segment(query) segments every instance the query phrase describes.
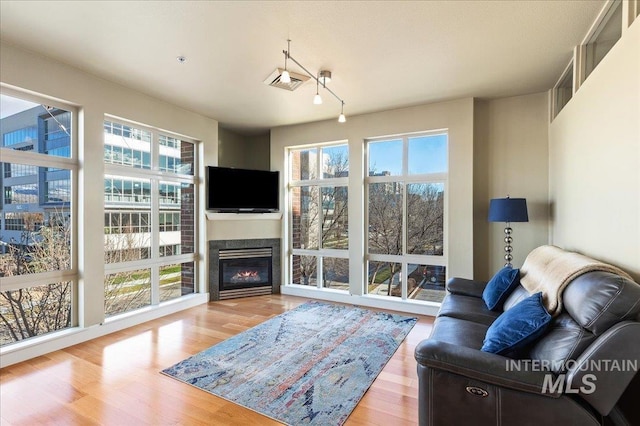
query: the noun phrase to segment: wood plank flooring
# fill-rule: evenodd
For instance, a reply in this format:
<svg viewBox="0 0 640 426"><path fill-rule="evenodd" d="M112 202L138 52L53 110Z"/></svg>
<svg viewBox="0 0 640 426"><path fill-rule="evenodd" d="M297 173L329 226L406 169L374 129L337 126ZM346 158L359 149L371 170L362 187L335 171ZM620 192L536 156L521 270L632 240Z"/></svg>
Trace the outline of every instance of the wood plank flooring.
<svg viewBox="0 0 640 426"><path fill-rule="evenodd" d="M159 371L244 330L304 303L307 299L289 296L269 295L209 303L8 367L0 370L0 425L30 425L47 424L70 425L276 425L280 423L159 373ZM416 425L418 420L416 363L413 356L415 346L431 332L433 317L420 316L418 322L347 420L346 425Z"/></svg>

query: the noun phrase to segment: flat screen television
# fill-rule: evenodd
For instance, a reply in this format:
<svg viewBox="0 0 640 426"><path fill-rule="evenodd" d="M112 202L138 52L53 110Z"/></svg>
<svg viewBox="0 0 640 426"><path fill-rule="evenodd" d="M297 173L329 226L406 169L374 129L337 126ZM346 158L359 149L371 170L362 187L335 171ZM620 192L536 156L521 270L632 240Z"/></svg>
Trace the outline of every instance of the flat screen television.
<svg viewBox="0 0 640 426"><path fill-rule="evenodd" d="M207 166L207 209L212 211L225 212L249 213L254 212L258 213L275 212L279 210L279 172L275 171L251 170L247 169Z"/></svg>

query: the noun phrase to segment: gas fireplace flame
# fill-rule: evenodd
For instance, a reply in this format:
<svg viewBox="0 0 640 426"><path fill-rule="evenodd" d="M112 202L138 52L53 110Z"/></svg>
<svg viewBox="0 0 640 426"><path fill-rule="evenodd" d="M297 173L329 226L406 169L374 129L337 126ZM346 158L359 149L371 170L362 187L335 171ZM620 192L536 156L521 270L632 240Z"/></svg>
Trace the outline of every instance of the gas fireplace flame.
<svg viewBox="0 0 640 426"><path fill-rule="evenodd" d="M249 282L260 281L260 276L258 271L254 271L249 270L245 271L241 271L237 273L231 278L232 282Z"/></svg>

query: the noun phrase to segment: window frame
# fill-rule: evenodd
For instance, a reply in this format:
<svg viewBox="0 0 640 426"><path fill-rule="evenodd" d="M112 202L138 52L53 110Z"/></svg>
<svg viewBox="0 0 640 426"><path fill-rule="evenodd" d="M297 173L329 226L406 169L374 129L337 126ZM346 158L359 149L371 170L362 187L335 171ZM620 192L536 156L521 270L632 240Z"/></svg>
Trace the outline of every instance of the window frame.
<svg viewBox="0 0 640 426"><path fill-rule="evenodd" d="M5 348L28 340L48 338L52 335L62 333L78 325L79 315L78 285L79 281L78 262L78 206L79 202L78 175L81 168L78 159L78 142L79 112L78 107L44 96L26 92L0 85L0 93L12 97L42 105L46 105L61 109L70 113L70 150L69 157L63 157L41 153L31 150L27 151L0 146L0 157L5 164L18 164L40 168L68 170L69 175L71 195L68 209L70 217L70 269L58 271L50 271L4 277L0 277L0 292L6 292L66 282L71 283L70 300L70 309L71 319L68 327L12 342L1 347ZM46 207L46 203L38 200L38 204ZM4 200L1 200L3 207L0 212L4 212ZM0 176L0 182L5 181Z"/></svg>
<svg viewBox="0 0 640 426"><path fill-rule="evenodd" d="M444 266L448 277L448 216L449 194L449 164L450 152L449 133L447 129L432 130L366 138L364 142L364 167L365 171L364 182L364 227L363 231L364 257L363 294L369 297L381 297L388 300L398 300L424 303L414 299L408 299L408 289L406 275L403 271L407 271L410 264L437 266ZM409 184L417 184L427 183L442 184L444 188L443 213L443 255L419 255L407 253L407 224L408 220L407 201L407 188ZM369 253L369 203L370 185L378 183L402 183L402 247L403 253L400 255ZM447 138L447 172L409 174L409 138L436 136L444 134ZM369 148L371 143L395 140L402 139L402 165L401 174L384 176L370 176L369 169L370 157L371 157ZM400 263L402 276L401 281L401 297L372 295L368 290L368 266L370 262Z"/></svg>
<svg viewBox="0 0 640 426"><path fill-rule="evenodd" d="M324 216L322 205L322 188L329 188L344 187L347 191L347 206L350 202L348 193L349 183L349 176L328 178L324 177L322 158L323 149L343 146L347 147L347 157L350 161L348 140L340 140L331 142L317 143L308 145L290 146L286 148L286 196L287 216L288 221L287 230L288 237L286 242L288 246L285 278L285 285L294 286L325 291L334 291L342 293L351 293L351 290L334 289L323 286L324 279L323 264L323 258L336 258L349 260L349 242L347 238L347 247L343 249L327 248L322 247L322 236ZM318 205L319 209L317 231L318 249L310 249L294 248L293 239L293 199L291 192L293 188L308 187L314 187L318 189ZM291 175L292 169L292 158L293 152L298 151L315 150L316 154L315 164L316 170L316 177L312 179L306 179L294 180ZM293 283L293 256L311 256L316 258L316 286Z"/></svg>
<svg viewBox="0 0 640 426"><path fill-rule="evenodd" d="M149 305L139 308L107 315L105 321L112 321L123 315L127 315L140 309L151 306L157 306L175 299L161 301L160 292L160 269L164 266L193 262L194 271L197 271L199 259L199 224L196 213L199 207L199 179L198 174L199 148L196 140L164 130L108 115L104 115L103 121L123 126L127 126L150 133L150 168L138 168L133 166L108 162L104 161L104 170L103 179L119 177L124 180L149 180L151 189L150 193L149 224L150 246L147 248L150 254L148 258L110 263L104 262L104 278L114 273L150 269L151 300ZM193 189L193 253L165 255L161 255L162 246L160 242L160 213L165 213L170 211L165 204L160 202L161 197L160 192L161 186L166 184L175 185L179 187L183 184L192 185ZM193 162L191 175L181 174L162 170L160 163L161 150L160 135L170 138L174 138L193 145ZM194 283L193 294L198 293L199 281L198 273L194 273ZM106 202L102 214L112 213L115 208L111 206L107 207ZM148 212L143 209L136 209L134 205L132 210L141 213ZM103 147L106 142L103 135Z"/></svg>

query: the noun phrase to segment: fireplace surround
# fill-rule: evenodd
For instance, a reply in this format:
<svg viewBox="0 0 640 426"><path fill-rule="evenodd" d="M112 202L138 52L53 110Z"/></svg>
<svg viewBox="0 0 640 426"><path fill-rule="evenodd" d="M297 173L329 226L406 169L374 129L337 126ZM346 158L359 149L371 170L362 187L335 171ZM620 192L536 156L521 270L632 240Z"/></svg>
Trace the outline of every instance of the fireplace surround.
<svg viewBox="0 0 640 426"><path fill-rule="evenodd" d="M280 239L244 239L240 240L209 240L209 285L210 301L267 294L280 294L281 275L280 256Z"/></svg>

